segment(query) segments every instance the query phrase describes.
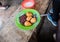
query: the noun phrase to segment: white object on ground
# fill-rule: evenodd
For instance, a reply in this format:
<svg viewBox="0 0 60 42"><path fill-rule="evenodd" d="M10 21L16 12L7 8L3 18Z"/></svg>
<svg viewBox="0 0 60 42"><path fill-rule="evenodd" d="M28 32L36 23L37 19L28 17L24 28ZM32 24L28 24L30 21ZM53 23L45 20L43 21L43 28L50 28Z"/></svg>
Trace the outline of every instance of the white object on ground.
<svg viewBox="0 0 60 42"><path fill-rule="evenodd" d="M56 41L56 33L55 34L54 32L53 37Z"/></svg>
<svg viewBox="0 0 60 42"><path fill-rule="evenodd" d="M6 9L6 7L0 7L0 9Z"/></svg>

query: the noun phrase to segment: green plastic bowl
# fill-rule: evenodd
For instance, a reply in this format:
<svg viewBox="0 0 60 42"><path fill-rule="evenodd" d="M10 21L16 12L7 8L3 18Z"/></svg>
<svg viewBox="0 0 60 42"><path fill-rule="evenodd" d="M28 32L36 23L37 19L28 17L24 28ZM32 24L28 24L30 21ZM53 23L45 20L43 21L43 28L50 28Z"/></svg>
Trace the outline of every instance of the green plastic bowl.
<svg viewBox="0 0 60 42"><path fill-rule="evenodd" d="M40 15L36 10L32 9L25 9L23 10L17 14L15 19L15 23L18 28L22 30L31 30L35 28L36 28L40 21L41 20ZM27 26L22 25L19 21L19 17L27 13L28 12L32 12L34 16L35 14L37 19L36 23L35 23L32 25L27 27Z"/></svg>

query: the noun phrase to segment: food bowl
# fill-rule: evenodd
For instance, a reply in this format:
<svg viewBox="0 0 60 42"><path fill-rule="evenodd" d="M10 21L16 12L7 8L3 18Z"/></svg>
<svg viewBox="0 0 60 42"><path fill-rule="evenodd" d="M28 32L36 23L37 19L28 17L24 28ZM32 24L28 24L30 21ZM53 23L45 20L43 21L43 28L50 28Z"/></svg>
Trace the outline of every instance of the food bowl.
<svg viewBox="0 0 60 42"><path fill-rule="evenodd" d="M37 26L40 22L41 18L39 12L35 11L37 10L31 9L25 9L23 10L17 14L15 19L15 23L18 28L22 30L31 30L37 27ZM33 13L33 15L35 15L37 20L33 25L29 26L25 26L21 24L19 20L20 20L19 17L20 17L26 13L29 12Z"/></svg>

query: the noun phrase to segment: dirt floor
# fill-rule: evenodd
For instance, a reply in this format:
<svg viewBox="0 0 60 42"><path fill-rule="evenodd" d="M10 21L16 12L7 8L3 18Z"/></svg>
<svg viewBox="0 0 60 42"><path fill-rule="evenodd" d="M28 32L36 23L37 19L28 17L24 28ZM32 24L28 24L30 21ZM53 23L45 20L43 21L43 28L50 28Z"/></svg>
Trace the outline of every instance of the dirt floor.
<svg viewBox="0 0 60 42"><path fill-rule="evenodd" d="M39 35L39 41L46 42L53 42L54 40L53 36L54 32L52 32L56 29L55 28L47 19L46 17L42 28Z"/></svg>

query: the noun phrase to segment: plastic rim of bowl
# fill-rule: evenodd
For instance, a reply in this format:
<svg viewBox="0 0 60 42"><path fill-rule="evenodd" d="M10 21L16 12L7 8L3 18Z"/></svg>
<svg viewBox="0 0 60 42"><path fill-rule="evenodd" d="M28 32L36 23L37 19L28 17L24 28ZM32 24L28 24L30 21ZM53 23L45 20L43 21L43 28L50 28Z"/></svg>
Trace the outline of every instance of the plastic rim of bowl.
<svg viewBox="0 0 60 42"><path fill-rule="evenodd" d="M37 27L37 26L40 22L41 18L40 15L36 10L32 9L25 9L23 10L17 14L15 19L15 23L18 28L22 30L31 30ZM27 27L27 26L22 25L19 21L19 17L25 14L26 13L28 12L32 12L34 16L35 14L37 18L36 24L35 22L33 25Z"/></svg>

